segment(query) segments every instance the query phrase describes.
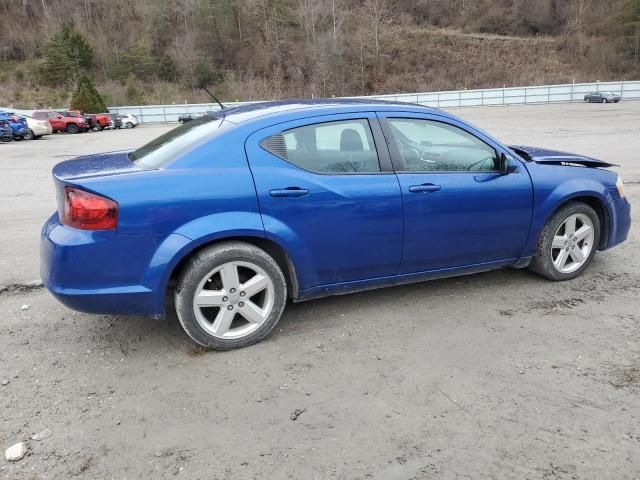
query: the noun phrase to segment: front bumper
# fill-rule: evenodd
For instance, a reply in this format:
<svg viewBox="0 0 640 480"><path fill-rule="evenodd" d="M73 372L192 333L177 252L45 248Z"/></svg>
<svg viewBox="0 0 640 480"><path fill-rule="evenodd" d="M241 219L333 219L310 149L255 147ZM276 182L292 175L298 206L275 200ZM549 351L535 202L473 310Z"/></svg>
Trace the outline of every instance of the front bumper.
<svg viewBox="0 0 640 480"><path fill-rule="evenodd" d="M627 238L631 225L631 208L630 204L626 198L618 198L611 203L613 215L610 221L610 229L607 244L605 248L611 248L625 241Z"/></svg>
<svg viewBox="0 0 640 480"><path fill-rule="evenodd" d="M58 300L72 309L88 313L157 315L164 312L164 292L159 292L152 286L144 285L144 278L157 247L166 236L162 235L120 235L111 231L84 231L65 226L59 223L58 215L54 214L44 225L41 235L40 263L41 277L45 286Z"/></svg>

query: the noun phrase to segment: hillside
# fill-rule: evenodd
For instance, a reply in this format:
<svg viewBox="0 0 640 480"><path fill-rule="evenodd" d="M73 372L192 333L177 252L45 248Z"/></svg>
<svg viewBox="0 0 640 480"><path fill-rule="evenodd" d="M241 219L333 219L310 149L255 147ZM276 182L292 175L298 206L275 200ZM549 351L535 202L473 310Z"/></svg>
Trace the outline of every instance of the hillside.
<svg viewBox="0 0 640 480"><path fill-rule="evenodd" d="M614 0L608 3L585 0L451 0L447 2L366 0L177 0L173 2L154 0L124 1L4 0L0 5L0 103L31 109L37 105L66 105L81 73L87 71L109 105L208 101L208 97L198 88L206 84L225 100L241 100L402 92L640 78L640 0Z"/></svg>

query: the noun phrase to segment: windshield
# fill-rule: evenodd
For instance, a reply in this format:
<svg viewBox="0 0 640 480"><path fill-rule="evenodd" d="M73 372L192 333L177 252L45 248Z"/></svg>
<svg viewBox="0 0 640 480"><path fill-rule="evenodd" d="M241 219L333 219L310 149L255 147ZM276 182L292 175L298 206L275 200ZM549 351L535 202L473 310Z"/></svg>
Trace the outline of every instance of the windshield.
<svg viewBox="0 0 640 480"><path fill-rule="evenodd" d="M199 119L191 121L171 130L129 154L129 159L135 163L138 167L149 169L156 169L166 165L188 149L207 137L221 126L222 120L213 116L206 115Z"/></svg>

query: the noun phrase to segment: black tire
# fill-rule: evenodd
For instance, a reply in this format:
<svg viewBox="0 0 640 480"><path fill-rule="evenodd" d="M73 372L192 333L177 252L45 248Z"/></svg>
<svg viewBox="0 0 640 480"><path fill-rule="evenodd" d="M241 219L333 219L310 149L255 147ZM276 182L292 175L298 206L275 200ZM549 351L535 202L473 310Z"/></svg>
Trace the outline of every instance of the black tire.
<svg viewBox="0 0 640 480"><path fill-rule="evenodd" d="M78 125L71 123L66 126L66 132L70 134L77 134L79 131Z"/></svg>
<svg viewBox="0 0 640 480"><path fill-rule="evenodd" d="M127 122L125 125L126 128L129 129L133 128L133 126L134 126L132 122Z"/></svg>
<svg viewBox="0 0 640 480"><path fill-rule="evenodd" d="M92 130L97 132L102 130L103 129L102 125L98 122L97 122L93 125Z"/></svg>
<svg viewBox="0 0 640 480"><path fill-rule="evenodd" d="M8 143L12 141L13 139L10 137L2 137L2 142L4 143Z"/></svg>
<svg viewBox="0 0 640 480"><path fill-rule="evenodd" d="M203 249L191 258L181 273L175 292L175 305L178 318L187 335L196 343L203 347L218 350L228 350L245 347L258 342L269 334L279 321L286 303L287 294L286 281L281 269L272 257L262 250L250 244L242 242L225 242ZM200 283L212 270L219 266L232 261L243 261L252 263L260 267L269 277L274 287L274 301L270 316L257 329L245 336L237 339L226 339L218 338L207 332L198 322L193 307L195 294Z"/></svg>
<svg viewBox="0 0 640 480"><path fill-rule="evenodd" d="M23 137L24 140L33 140L35 137L33 132L30 128L25 135Z"/></svg>
<svg viewBox="0 0 640 480"><path fill-rule="evenodd" d="M600 239L601 234L600 225L600 220L595 210L585 203L584 202L571 202L560 208L547 222L540 235L536 252L529 267L534 272L550 280L557 281L569 280L581 275L591 262L596 252ZM589 217L593 224L594 230L593 246L589 255L582 266L573 272L569 273L565 273L561 272L554 266L551 251L551 247L554 236L564 221L571 215L581 213Z"/></svg>

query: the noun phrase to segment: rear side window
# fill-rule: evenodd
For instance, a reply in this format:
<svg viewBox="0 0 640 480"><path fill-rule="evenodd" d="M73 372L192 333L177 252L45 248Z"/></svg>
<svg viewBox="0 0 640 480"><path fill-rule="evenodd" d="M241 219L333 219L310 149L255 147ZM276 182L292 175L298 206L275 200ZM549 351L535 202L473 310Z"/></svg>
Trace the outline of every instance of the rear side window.
<svg viewBox="0 0 640 480"><path fill-rule="evenodd" d="M317 173L328 174L361 173L380 172L380 167L377 153L368 121L363 119L320 123L291 129L269 137L259 142L263 149L305 170Z"/></svg>
<svg viewBox="0 0 640 480"><path fill-rule="evenodd" d="M139 167L147 169L155 169L163 167L207 138L220 127L222 123L222 119L209 115L204 115L203 117L186 123L169 131L129 154L129 159L135 163Z"/></svg>

